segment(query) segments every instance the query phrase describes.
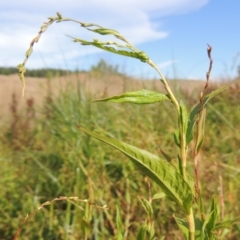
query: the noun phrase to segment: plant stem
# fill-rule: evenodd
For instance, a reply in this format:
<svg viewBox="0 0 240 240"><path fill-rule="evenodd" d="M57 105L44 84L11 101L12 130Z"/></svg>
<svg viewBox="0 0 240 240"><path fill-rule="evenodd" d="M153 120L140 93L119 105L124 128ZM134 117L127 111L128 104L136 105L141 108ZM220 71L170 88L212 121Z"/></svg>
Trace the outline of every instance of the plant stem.
<svg viewBox="0 0 240 240"><path fill-rule="evenodd" d="M181 157L181 167L182 175L185 181L187 181L186 172L186 167L187 153L186 140L184 135L182 131L181 133L180 140L181 147L181 153L180 151ZM193 210L191 206L190 210L190 214L188 215L187 216L188 225L189 229L189 238L190 240L194 240L195 238L195 224ZM181 126L180 125L180 130L183 131L183 127Z"/></svg>
<svg viewBox="0 0 240 240"><path fill-rule="evenodd" d="M187 154L186 141L184 136L182 132L181 131L180 141L180 145L181 151L180 149L181 161L181 169L182 175L185 181L186 179L186 162Z"/></svg>
<svg viewBox="0 0 240 240"><path fill-rule="evenodd" d="M161 72L155 64L155 63L150 60L149 59L148 64L151 66L157 71L161 78L161 82L162 82L168 94L168 96L174 105L179 115L180 112L180 109L179 104L171 90L165 78Z"/></svg>
<svg viewBox="0 0 240 240"><path fill-rule="evenodd" d="M186 143L186 139L183 132L183 127L181 123L180 124L180 147L181 165L181 169L182 175L185 181L187 182L186 171L187 148ZM180 119L180 108L179 104L171 90L165 78L161 72L154 63L150 60L149 59L148 64L151 66L157 71L161 78L161 80L168 94L168 96L174 105L177 111L179 119ZM190 240L194 240L195 238L195 224L193 210L191 206L189 215L186 216L188 224L189 230L189 238Z"/></svg>
<svg viewBox="0 0 240 240"><path fill-rule="evenodd" d="M191 214L187 215L187 219L189 226L189 240L195 240L195 224L193 212L191 207L190 212L190 213Z"/></svg>

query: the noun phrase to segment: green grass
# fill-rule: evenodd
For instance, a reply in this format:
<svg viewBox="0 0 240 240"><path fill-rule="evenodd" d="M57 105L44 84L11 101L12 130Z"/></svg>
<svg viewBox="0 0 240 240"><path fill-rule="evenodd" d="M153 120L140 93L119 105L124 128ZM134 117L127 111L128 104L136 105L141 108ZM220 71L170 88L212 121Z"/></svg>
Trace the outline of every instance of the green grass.
<svg viewBox="0 0 240 240"><path fill-rule="evenodd" d="M45 207L28 220L21 233L21 239L117 239L116 206L119 207L123 227L126 231L126 239L135 239L139 228L148 216L142 207L138 197L149 198L149 191L153 195L160 190L152 181L149 187L147 178L133 167L124 155L103 144L79 131L76 126L80 124L98 133L119 139L159 155L159 147L171 156L175 156L176 147L173 143L173 134L176 128L174 120L175 114L168 102L162 104L160 109L157 104L141 106L134 106L129 104L99 103L88 103L95 97L85 91L83 84L77 87L69 86L57 98L53 98L50 93L46 93L47 99L41 108L25 106L28 111L23 112L16 118L17 109L10 112L11 122L2 127L0 139L1 162L0 175L0 233L1 239L12 239L25 216L45 202L60 196L76 196L82 199L86 199L99 206L107 205L110 210L103 210L85 203L77 202L77 207L72 201L59 201ZM203 198L210 199L213 193L219 202L219 174L223 179L223 189L225 208L225 215L234 218L240 215L240 203L238 197L240 193L240 137L239 84L218 96L208 108L208 117L206 123L206 135L200 158L200 176ZM175 204L165 199L153 201L156 236L166 236L166 239L180 239L176 230L176 224L171 214L182 214L178 209ZM238 239L240 235L240 228L234 224L223 239ZM38 113L38 117L28 113L32 112ZM189 159L190 168L193 161ZM186 100L191 98L187 95Z"/></svg>

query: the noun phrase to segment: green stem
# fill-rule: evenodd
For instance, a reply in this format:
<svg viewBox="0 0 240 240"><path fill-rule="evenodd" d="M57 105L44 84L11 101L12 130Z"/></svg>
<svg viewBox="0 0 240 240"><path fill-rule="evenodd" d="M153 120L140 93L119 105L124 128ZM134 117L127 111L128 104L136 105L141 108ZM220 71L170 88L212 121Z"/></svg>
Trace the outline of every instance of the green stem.
<svg viewBox="0 0 240 240"><path fill-rule="evenodd" d="M187 181L186 174L186 163L187 151L185 139L183 136L182 132L181 135L181 161L182 175L185 181ZM190 240L194 240L195 238L195 224L193 210L191 206L190 210L190 214L188 215L187 216L188 225L189 229L189 238Z"/></svg>
<svg viewBox="0 0 240 240"><path fill-rule="evenodd" d="M168 94L168 96L174 105L178 113L179 116L180 113L180 109L179 104L170 88L165 78L161 72L155 64L155 63L150 60L149 59L148 64L151 66L157 71L161 78L161 80Z"/></svg>
<svg viewBox="0 0 240 240"><path fill-rule="evenodd" d="M184 179L185 181L186 179L186 153L185 148L184 150L181 146L181 172Z"/></svg>
<svg viewBox="0 0 240 240"><path fill-rule="evenodd" d="M183 132L183 127L180 120L180 127L179 125L180 131L180 145L181 165L181 169L182 175L185 181L187 181L186 172L186 164L187 154L186 139ZM150 65L158 72L161 78L162 83L163 83L165 88L167 92L169 97L174 105L177 111L179 119L181 118L180 113L180 108L179 104L171 90L165 78L154 63L150 60L148 62L149 66ZM186 216L188 222L189 232L189 238L190 240L194 240L195 238L195 224L193 210L191 207L189 215Z"/></svg>
<svg viewBox="0 0 240 240"><path fill-rule="evenodd" d="M186 172L186 168L187 154L186 139L183 132L183 127L181 123L180 122L181 137L180 135L181 153L180 151L181 157L181 165L182 175L185 181L187 181ZM189 238L190 240L194 240L195 238L195 224L193 210L191 206L190 210L190 214L188 215L187 216L188 225L189 229Z"/></svg>
<svg viewBox="0 0 240 240"><path fill-rule="evenodd" d="M180 134L180 148L181 164L181 172L184 179L185 181L186 179L186 172L187 152L186 139L185 135L183 131L183 128L181 120L180 121L181 116L179 114L179 120L180 124L179 122Z"/></svg>
<svg viewBox="0 0 240 240"><path fill-rule="evenodd" d="M193 212L192 208L190 209L190 213L191 214L187 215L187 219L189 226L189 240L195 240L195 224Z"/></svg>

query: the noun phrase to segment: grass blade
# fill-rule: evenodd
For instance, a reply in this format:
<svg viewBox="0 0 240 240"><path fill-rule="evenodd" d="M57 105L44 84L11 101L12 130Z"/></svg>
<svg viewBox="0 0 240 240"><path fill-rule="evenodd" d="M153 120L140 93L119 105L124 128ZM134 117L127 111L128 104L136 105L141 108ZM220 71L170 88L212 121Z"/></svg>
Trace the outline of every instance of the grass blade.
<svg viewBox="0 0 240 240"><path fill-rule="evenodd" d="M199 112L201 108L201 104L199 103L198 103L191 112L187 131L187 144L189 144L193 138L193 130L196 122L198 118ZM202 107L202 109L204 109L209 101L215 96L225 90L233 84L231 83L229 84L217 89L218 90L213 91L209 94L205 96Z"/></svg>
<svg viewBox="0 0 240 240"><path fill-rule="evenodd" d="M189 214L190 207L192 206L193 193L189 185L183 178L175 169L172 165L155 155L151 153L128 144L118 140L102 136L99 135L82 127L78 128L87 134L88 134L110 145L119 150L130 158L131 160L140 170L161 187L165 194L178 204L182 209Z"/></svg>

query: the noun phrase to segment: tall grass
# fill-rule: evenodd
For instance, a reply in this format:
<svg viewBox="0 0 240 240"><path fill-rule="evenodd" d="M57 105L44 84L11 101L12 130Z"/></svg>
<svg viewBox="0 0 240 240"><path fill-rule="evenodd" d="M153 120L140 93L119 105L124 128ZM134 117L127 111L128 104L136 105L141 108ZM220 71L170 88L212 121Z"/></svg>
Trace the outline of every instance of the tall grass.
<svg viewBox="0 0 240 240"><path fill-rule="evenodd" d="M165 150L170 156L174 156L174 147L172 143L172 137L175 126L169 102L162 105L163 112L153 105L134 107L129 104L120 105L89 103L92 96L84 90L84 85L69 86L57 98L47 91L45 102L41 109L34 110L42 113L32 126L26 125L25 129L21 126L28 118L28 104L21 114L18 109L11 108L12 123L5 126L1 133L1 185L0 202L1 208L0 233L1 238L11 239L22 222L26 214L31 212L43 203L59 196L78 196L100 206L107 205L110 210L101 210L92 205L79 202L77 206L70 202L57 202L36 213L23 227L21 239L116 239L118 228L115 220L116 212L115 206L119 206L120 216L122 216L123 227L126 231L126 239L135 239L137 230L146 219L146 214L142 208L138 197L149 198L149 189L152 195L160 191L154 183L149 186L143 174L136 172L133 166L120 154L104 144L100 144L88 136L80 135L75 125L80 123L89 128L116 138L124 139L137 146L159 154L159 147ZM239 91L237 85L214 101L209 109L206 125L206 140L200 162L203 194L207 198L213 194L219 195L219 174L223 179L223 187L225 207L225 214L230 217L237 217L240 213L238 196L240 184L239 180L240 169L238 169L240 153L238 148L240 141L239 135L231 126L239 130L240 118L238 97ZM166 236L166 239L177 239L176 224L171 216L172 212L177 212L176 206L164 199L153 201L156 236ZM225 239L233 239L240 235L238 226L234 225ZM121 114L122 118L115 118Z"/></svg>

